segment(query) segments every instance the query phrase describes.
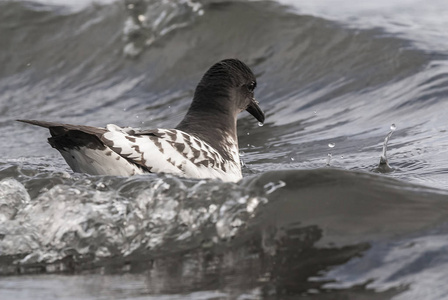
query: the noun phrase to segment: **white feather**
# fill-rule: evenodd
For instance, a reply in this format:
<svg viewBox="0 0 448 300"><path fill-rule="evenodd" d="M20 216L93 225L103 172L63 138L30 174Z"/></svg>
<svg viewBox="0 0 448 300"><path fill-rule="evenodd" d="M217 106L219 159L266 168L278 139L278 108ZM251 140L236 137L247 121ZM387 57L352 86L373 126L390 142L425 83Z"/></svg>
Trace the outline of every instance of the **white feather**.
<svg viewBox="0 0 448 300"><path fill-rule="evenodd" d="M238 153L236 144L231 151L233 160L225 161L219 153L209 145L198 139L179 130L169 130L161 129L155 130L156 136L149 134L129 134L132 130L125 130L113 124L110 124L106 127L108 131L103 135L102 140L115 154L124 157L123 161L119 161L112 159L96 159L103 164L113 164L117 167L108 167L112 170L116 172L119 166L124 168L123 173L130 172L139 174L138 167L130 168L126 165L133 162L146 168L151 172L163 172L193 178L218 178L224 181L237 181L242 179ZM102 170L96 170L95 174L105 171L106 167L100 167L95 164L89 166L83 167L84 171L87 168L99 168ZM95 152L95 154L101 155L105 155L106 152ZM188 135L188 141L183 137ZM183 148L181 152L179 148ZM182 145L185 147L178 147Z"/></svg>
<svg viewBox="0 0 448 300"><path fill-rule="evenodd" d="M144 172L141 168L125 159L116 153L109 150L92 149L85 147L81 147L76 149L69 149L59 150L66 161L73 171L82 173L86 173L94 175L105 175L128 176L138 174L143 174Z"/></svg>

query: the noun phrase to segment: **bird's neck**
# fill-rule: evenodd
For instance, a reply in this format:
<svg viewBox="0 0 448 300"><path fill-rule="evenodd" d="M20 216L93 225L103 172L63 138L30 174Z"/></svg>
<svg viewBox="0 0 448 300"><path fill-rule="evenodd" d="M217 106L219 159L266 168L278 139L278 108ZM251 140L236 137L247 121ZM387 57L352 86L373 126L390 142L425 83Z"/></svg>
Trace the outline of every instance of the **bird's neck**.
<svg viewBox="0 0 448 300"><path fill-rule="evenodd" d="M226 159L238 160L237 163L239 163L238 152L237 127L237 114L229 110L222 108L216 108L204 105L199 105L193 102L192 105L184 118L176 128L189 134L193 135L207 143L216 150Z"/></svg>

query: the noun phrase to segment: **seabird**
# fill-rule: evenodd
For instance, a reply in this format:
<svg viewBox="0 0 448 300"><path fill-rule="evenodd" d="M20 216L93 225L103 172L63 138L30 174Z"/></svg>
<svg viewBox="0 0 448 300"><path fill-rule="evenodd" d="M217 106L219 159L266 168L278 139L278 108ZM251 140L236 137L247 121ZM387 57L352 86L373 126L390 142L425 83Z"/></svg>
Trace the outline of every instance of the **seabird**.
<svg viewBox="0 0 448 300"><path fill-rule="evenodd" d="M33 120L18 120L18 121L49 128L51 136L48 140L50 145L58 150L73 171L95 175L115 175L128 176L136 174L163 172L190 178L214 178L226 181L239 181L242 177L237 136L237 115L245 109L260 122L264 122L265 116L254 97L256 82L254 74L246 64L236 59L225 59L213 65L204 75L196 88L192 102L183 120L173 129L163 129L141 130L109 124L104 128Z"/></svg>

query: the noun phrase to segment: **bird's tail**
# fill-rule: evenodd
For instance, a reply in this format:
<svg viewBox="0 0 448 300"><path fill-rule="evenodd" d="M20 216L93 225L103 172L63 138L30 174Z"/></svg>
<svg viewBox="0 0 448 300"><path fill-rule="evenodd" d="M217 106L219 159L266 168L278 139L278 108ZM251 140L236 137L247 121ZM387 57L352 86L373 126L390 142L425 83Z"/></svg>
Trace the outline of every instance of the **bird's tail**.
<svg viewBox="0 0 448 300"><path fill-rule="evenodd" d="M64 126L65 124L58 123L52 122L42 121L34 120L30 120L18 119L20 120L15 120L17 121L26 123L42 127L47 128L58 126Z"/></svg>
<svg viewBox="0 0 448 300"><path fill-rule="evenodd" d="M59 135L69 131L80 131L89 134L97 136L99 139L106 131L106 129L98 127L87 126L83 125L76 125L68 124L53 122L33 120L22 120L17 120L17 121L26 123L46 128L50 129L50 133L54 136L55 135Z"/></svg>

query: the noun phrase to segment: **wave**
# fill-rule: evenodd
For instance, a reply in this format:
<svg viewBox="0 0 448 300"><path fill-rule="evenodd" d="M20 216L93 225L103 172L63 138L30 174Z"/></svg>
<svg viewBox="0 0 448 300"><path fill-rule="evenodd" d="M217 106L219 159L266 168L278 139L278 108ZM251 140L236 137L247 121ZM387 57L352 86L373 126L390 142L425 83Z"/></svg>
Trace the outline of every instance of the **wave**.
<svg viewBox="0 0 448 300"><path fill-rule="evenodd" d="M181 293L228 288L268 299L270 295L344 295L348 297L419 297L430 288L441 293L433 299L443 299L446 262L446 177L448 173L445 100L448 83L446 51L422 39L381 26L372 26L374 18L361 25L361 16L351 23L351 12L333 15L295 3L252 1L146 1L104 2L72 7L65 2L45 1L36 2L4 1L0 3L0 65L0 124L3 142L0 153L0 274L65 273L145 274L151 293ZM244 115L237 121L245 179L238 184L189 180L162 175L130 177L95 177L69 173L64 161L46 145L47 132L18 124L15 119L30 118L100 126L110 123L138 127L172 127L180 121L191 100L195 86L205 70L218 60L236 56L249 64L258 78L256 96L267 115L266 124L261 127ZM382 145L392 123L397 127L389 142L388 157L392 172L376 175ZM426 29L416 29L416 36L424 34ZM331 154L330 167L325 167Z"/></svg>
<svg viewBox="0 0 448 300"><path fill-rule="evenodd" d="M332 169L273 171L250 177L238 184L211 181L183 180L174 177L150 175L127 178L109 177L75 176L21 169L16 166L2 165L2 172L20 180L5 178L0 183L1 196L14 195L14 201L3 203L0 248L3 260L0 270L2 274L81 272L86 269L95 272L114 272L125 269L140 270L143 261L155 261L160 266L156 273L159 280L180 292L190 288L191 280L202 287L210 276L218 277L232 270L252 279L237 277L238 285L245 288L260 286L253 279L269 276L263 288L271 287L290 293L300 293L315 288L330 289L339 286L329 278L337 278L344 288L356 286L370 280L371 271L365 273L355 267L379 253L389 252L399 255L418 250L421 241L446 235L446 191L426 188L372 174ZM186 276L185 284L173 286L171 274L162 275L170 260L176 258L178 270L205 260L193 277ZM394 284L377 280L371 289L386 290L405 279L409 280L407 273L395 276ZM422 263L413 272L430 272L431 264ZM389 272L390 265L385 261L375 266L377 270ZM349 277L346 268L355 269L360 275L356 281ZM416 252L412 260L417 261L424 255L434 254ZM329 267L349 262L346 267L330 268ZM290 282L291 274L297 275L295 282ZM410 258L406 255L405 263L411 264ZM316 279L306 283L311 276Z"/></svg>

